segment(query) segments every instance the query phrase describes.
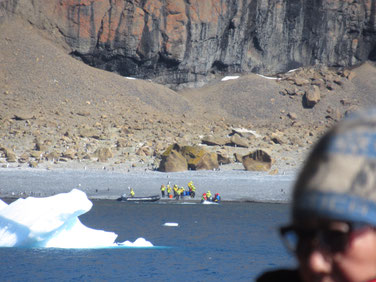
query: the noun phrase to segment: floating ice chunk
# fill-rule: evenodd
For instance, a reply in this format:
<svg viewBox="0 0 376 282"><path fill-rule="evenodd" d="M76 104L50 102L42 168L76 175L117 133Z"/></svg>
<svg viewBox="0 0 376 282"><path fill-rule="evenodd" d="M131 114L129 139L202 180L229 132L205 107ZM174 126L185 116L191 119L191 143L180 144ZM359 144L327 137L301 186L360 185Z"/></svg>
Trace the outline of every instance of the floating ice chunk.
<svg viewBox="0 0 376 282"><path fill-rule="evenodd" d="M163 226L176 227L180 225L178 223L168 222L166 224L165 222Z"/></svg>
<svg viewBox="0 0 376 282"><path fill-rule="evenodd" d="M228 76L224 77L220 80L223 81L232 80L237 79L240 77L238 76Z"/></svg>
<svg viewBox="0 0 376 282"><path fill-rule="evenodd" d="M133 242L133 243L129 241L128 240L121 243L119 243L117 244L121 246L134 247L153 247L153 244L150 242L145 240L145 239L141 237L137 239Z"/></svg>
<svg viewBox="0 0 376 282"><path fill-rule="evenodd" d="M0 247L45 247L68 248L94 248L118 246L114 242L117 237L116 233L92 229L85 226L79 221L78 217L91 209L92 203L87 197L85 193L74 188L71 192L44 198L39 198L29 197L25 199L19 199L8 205L1 204L0 215Z"/></svg>

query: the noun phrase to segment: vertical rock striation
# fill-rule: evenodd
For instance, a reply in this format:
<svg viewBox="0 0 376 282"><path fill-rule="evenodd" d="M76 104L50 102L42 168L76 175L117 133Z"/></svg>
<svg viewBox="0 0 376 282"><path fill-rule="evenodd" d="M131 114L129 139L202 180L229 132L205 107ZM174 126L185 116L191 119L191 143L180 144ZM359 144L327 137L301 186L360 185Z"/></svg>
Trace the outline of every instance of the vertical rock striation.
<svg viewBox="0 0 376 282"><path fill-rule="evenodd" d="M69 46L73 55L96 67L117 72L122 75L153 79L157 82L174 86L183 84L200 85L211 78L214 73L252 72L268 74L282 72L301 66L320 64L338 67L346 67L359 64L369 59L376 60L376 1L371 0L211 0L50 0L5 0L0 2L0 19L8 15L17 14L38 27L47 30L53 35L59 35Z"/></svg>

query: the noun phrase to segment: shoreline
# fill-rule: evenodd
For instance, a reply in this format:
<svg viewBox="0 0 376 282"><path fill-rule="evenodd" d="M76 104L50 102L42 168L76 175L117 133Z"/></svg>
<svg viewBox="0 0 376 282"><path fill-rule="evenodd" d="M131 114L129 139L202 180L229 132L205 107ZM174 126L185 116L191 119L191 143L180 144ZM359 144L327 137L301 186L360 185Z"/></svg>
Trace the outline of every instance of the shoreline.
<svg viewBox="0 0 376 282"><path fill-rule="evenodd" d="M195 199L184 199L184 201L200 201L202 193L210 190L212 194L219 193L223 202L260 202L289 203L291 196L292 185L296 177L297 169L288 169L282 174L270 175L266 172L252 172L235 168L231 169L221 169L217 171L190 171L169 173L142 169L126 170L81 169L73 168L6 168L0 168L0 177L2 181L0 185L0 199L7 199L24 198L29 196L40 197L45 197L70 191L75 188L84 191L90 200L116 200L130 187L134 188L137 196L160 195L160 185L169 183L185 187L189 181L193 181L197 189Z"/></svg>

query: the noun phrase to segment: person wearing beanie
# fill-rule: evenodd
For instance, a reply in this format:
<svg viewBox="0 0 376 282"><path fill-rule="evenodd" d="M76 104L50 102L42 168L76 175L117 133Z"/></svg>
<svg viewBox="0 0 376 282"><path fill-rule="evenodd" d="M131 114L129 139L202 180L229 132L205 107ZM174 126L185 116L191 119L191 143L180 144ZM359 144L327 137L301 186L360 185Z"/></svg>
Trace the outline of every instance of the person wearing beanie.
<svg viewBox="0 0 376 282"><path fill-rule="evenodd" d="M259 277L256 281L302 281L306 282L315 281L376 281L376 110L368 110L353 114L338 123L321 138L314 148L307 160L294 186L292 209L292 223L280 229L281 236L287 248L295 254L299 265L297 270L278 270L265 273Z"/></svg>

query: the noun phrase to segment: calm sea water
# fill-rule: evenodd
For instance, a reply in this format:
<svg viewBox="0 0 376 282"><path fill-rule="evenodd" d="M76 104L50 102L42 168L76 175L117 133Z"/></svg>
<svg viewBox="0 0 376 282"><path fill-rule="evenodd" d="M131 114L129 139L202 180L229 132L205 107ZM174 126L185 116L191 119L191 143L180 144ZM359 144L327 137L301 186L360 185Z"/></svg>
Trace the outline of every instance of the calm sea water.
<svg viewBox="0 0 376 282"><path fill-rule="evenodd" d="M228 202L215 205L159 203L136 204L105 200L96 200L91 211L79 218L88 227L114 232L119 235L117 241L133 240L143 237L154 244L154 248L82 249L40 249L0 248L0 281L7 281L252 281L265 269L280 267L293 267L295 262L292 256L286 252L277 235L276 228L288 221L289 204L236 203ZM162 225L167 222L179 222L179 227L167 227Z"/></svg>

